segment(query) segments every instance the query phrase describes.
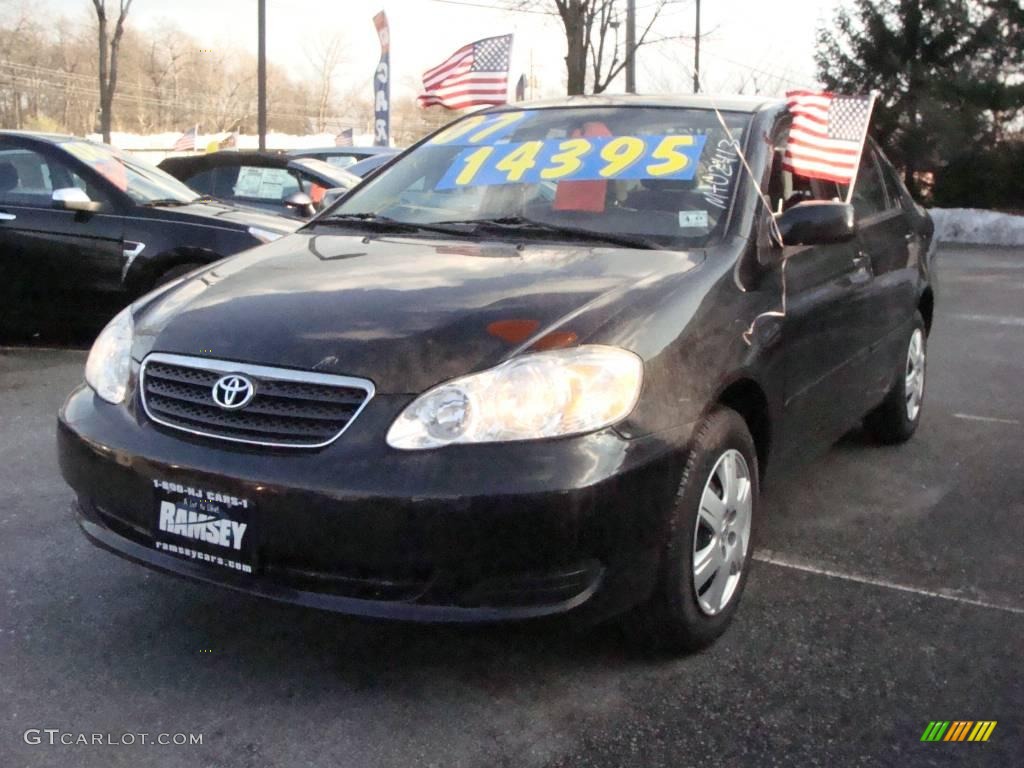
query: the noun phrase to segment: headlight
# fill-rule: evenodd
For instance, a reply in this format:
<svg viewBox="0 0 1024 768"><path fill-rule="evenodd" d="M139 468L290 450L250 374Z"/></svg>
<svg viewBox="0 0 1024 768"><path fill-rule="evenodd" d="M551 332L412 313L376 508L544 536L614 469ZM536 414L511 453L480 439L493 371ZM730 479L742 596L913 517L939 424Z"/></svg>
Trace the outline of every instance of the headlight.
<svg viewBox="0 0 1024 768"><path fill-rule="evenodd" d="M131 366L131 349L133 334L133 322L130 307L123 310L104 328L95 341L91 349L86 363L85 374L86 381L99 397L115 405L123 402L127 390Z"/></svg>
<svg viewBox="0 0 1024 768"><path fill-rule="evenodd" d="M394 448L409 450L431 448L453 444L527 440L576 434L596 430L620 421L632 411L640 394L644 364L634 353L618 348L587 345L578 347L523 355L489 370L450 381L423 394L407 407L392 425L387 435L387 443Z"/></svg>
<svg viewBox="0 0 1024 768"><path fill-rule="evenodd" d="M286 233L255 227L249 227L247 232L262 243L267 243L272 242L282 237Z"/></svg>

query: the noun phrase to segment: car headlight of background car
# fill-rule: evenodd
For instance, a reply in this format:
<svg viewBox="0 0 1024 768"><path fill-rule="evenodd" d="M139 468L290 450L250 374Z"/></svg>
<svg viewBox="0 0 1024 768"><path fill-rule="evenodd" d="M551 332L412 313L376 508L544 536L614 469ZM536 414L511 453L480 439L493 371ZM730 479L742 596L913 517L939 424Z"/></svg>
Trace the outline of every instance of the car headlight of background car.
<svg viewBox="0 0 1024 768"><path fill-rule="evenodd" d="M131 349L134 330L131 306L120 312L103 330L96 339L91 349L86 363L85 374L86 381L99 397L115 405L123 402L127 391L131 368Z"/></svg>
<svg viewBox="0 0 1024 768"><path fill-rule="evenodd" d="M391 447L408 450L432 448L453 444L529 440L589 432L606 427L626 417L636 405L642 385L643 364L639 357L624 349L594 345L522 355L488 370L449 381L426 392L409 405L391 426L386 439Z"/></svg>

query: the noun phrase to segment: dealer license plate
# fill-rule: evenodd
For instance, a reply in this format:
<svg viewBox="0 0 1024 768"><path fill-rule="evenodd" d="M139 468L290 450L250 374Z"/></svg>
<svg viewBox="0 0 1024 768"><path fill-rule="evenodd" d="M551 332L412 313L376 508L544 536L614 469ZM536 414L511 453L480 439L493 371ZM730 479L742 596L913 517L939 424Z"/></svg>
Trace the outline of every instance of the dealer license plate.
<svg viewBox="0 0 1024 768"><path fill-rule="evenodd" d="M246 574L253 573L255 562L255 507L250 500L208 489L160 479L153 479L154 495L153 539L156 550L180 557Z"/></svg>

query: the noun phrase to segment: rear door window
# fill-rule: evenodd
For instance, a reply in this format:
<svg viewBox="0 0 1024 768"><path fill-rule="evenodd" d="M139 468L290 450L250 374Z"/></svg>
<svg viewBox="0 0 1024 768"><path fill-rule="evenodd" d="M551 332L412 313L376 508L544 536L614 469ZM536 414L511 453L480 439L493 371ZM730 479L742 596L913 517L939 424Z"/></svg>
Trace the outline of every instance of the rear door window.
<svg viewBox="0 0 1024 768"><path fill-rule="evenodd" d="M866 147L863 153L854 186L852 201L858 220L886 211L891 206L874 152L872 148Z"/></svg>

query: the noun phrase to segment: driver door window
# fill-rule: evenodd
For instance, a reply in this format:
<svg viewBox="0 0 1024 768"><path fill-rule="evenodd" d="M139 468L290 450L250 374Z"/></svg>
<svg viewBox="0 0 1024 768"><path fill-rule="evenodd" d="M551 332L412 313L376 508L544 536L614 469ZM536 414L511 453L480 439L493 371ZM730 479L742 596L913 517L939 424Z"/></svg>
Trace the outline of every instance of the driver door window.
<svg viewBox="0 0 1024 768"><path fill-rule="evenodd" d="M0 151L0 205L24 205L40 207L50 207L53 188L49 164L44 156L34 151L20 148Z"/></svg>
<svg viewBox="0 0 1024 768"><path fill-rule="evenodd" d="M0 150L0 205L9 205L53 208L52 195L54 190L63 188L76 187L86 192L89 197L105 206L108 202L106 196L72 169L60 162L33 150L19 148L15 149Z"/></svg>

